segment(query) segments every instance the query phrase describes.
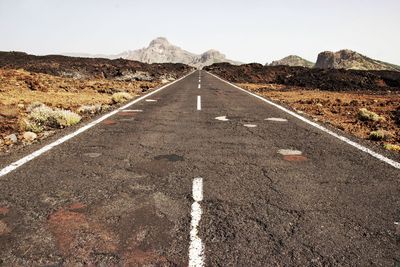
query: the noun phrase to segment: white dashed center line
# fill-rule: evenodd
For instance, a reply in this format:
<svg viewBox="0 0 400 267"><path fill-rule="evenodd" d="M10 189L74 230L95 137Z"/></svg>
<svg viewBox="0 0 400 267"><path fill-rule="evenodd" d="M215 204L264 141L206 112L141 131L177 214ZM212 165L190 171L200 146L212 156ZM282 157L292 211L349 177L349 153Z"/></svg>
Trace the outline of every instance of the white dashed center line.
<svg viewBox="0 0 400 267"><path fill-rule="evenodd" d="M201 96L197 96L197 110L201 110Z"/></svg>
<svg viewBox="0 0 400 267"><path fill-rule="evenodd" d="M224 121L228 121L230 120L225 117L227 116L218 116L220 117L215 117L216 120Z"/></svg>
<svg viewBox="0 0 400 267"><path fill-rule="evenodd" d="M199 84L198 87L199 90L201 88L201 84Z"/></svg>
<svg viewBox="0 0 400 267"><path fill-rule="evenodd" d="M147 99L144 101L149 102L157 102L157 100L153 99Z"/></svg>
<svg viewBox="0 0 400 267"><path fill-rule="evenodd" d="M287 122L287 119L279 118L268 118L264 120L270 121L279 122Z"/></svg>
<svg viewBox="0 0 400 267"><path fill-rule="evenodd" d="M122 110L122 112L143 112L143 110L135 109L124 109L126 110Z"/></svg>
<svg viewBox="0 0 400 267"><path fill-rule="evenodd" d="M200 203L203 199L203 179L199 177L200 178L194 178L193 182L192 195L194 202L191 207L191 226L190 235L189 258L189 267L200 267L204 266L204 246L201 239L198 235L198 228L201 218L202 212L201 208Z"/></svg>
<svg viewBox="0 0 400 267"><path fill-rule="evenodd" d="M282 155L287 156L302 155L302 151L289 149L282 149L278 150L278 153Z"/></svg>
<svg viewBox="0 0 400 267"><path fill-rule="evenodd" d="M253 128L258 126L254 124L253 124L244 124L243 126L250 128Z"/></svg>

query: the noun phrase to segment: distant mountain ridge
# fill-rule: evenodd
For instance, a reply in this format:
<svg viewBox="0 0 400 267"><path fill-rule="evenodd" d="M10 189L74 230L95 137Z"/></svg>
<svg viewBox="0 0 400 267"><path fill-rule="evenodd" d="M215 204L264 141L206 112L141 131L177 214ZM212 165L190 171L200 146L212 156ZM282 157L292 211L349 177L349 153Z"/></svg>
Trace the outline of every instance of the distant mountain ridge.
<svg viewBox="0 0 400 267"><path fill-rule="evenodd" d="M112 59L122 58L125 59L139 61L145 63L181 63L195 67L200 68L216 63L225 62L237 65L242 63L233 60L227 59L225 55L218 51L213 49L207 51L199 55L192 53L172 44L164 37L158 37L150 42L149 46L147 47L135 50L129 50L116 55L96 55L73 53L63 53L63 55L72 56L80 56L92 58L93 57L98 57Z"/></svg>
<svg viewBox="0 0 400 267"><path fill-rule="evenodd" d="M344 49L336 52L325 51L318 54L318 58L315 64L296 55L291 55L279 60L273 61L269 64L266 64L266 66L276 66L280 65L291 66L299 66L311 68L330 69L343 69L366 70L379 70L400 71L400 66L385 62L373 59L354 51L348 49Z"/></svg>
<svg viewBox="0 0 400 267"><path fill-rule="evenodd" d="M299 56L295 55L290 55L286 57L279 60L273 61L269 64L266 65L271 66L276 66L280 65L293 66L299 66L311 68L314 66L314 63L307 60Z"/></svg>
<svg viewBox="0 0 400 267"><path fill-rule="evenodd" d="M345 49L336 52L326 51L319 54L317 61L314 68L331 69L344 69L367 70L383 70L400 71L400 66L377 60L370 58L352 50Z"/></svg>

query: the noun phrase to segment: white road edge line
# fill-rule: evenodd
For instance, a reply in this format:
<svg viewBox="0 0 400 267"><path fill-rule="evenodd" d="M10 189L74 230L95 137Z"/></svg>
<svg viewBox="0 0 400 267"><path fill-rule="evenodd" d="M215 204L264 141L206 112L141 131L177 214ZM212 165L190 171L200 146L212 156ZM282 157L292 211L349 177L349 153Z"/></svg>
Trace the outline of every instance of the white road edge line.
<svg viewBox="0 0 400 267"><path fill-rule="evenodd" d="M198 228L202 213L201 207L199 202L203 201L203 179L200 177L193 179L192 194L194 201L191 207L191 226L190 235L189 258L189 267L200 267L204 266L204 246L201 239L198 235Z"/></svg>
<svg viewBox="0 0 400 267"><path fill-rule="evenodd" d="M132 101L125 105L104 115L96 120L89 123L75 131L51 143L28 155L14 162L0 170L0 177L1 177L13 171L21 166L53 148L54 147L61 144L74 137L91 128L99 123L121 111L142 100L150 96L171 85L181 80L194 73L194 71L180 78L149 93Z"/></svg>
<svg viewBox="0 0 400 267"><path fill-rule="evenodd" d="M220 80L232 86L253 96L279 109L316 128L354 147L392 166L395 168L400 169L400 163L386 157L349 139L334 132L312 121L311 121L304 117L279 105L260 96L250 92L231 83L211 73L207 72L207 73Z"/></svg>
<svg viewBox="0 0 400 267"><path fill-rule="evenodd" d="M197 110L201 110L201 96L197 96Z"/></svg>

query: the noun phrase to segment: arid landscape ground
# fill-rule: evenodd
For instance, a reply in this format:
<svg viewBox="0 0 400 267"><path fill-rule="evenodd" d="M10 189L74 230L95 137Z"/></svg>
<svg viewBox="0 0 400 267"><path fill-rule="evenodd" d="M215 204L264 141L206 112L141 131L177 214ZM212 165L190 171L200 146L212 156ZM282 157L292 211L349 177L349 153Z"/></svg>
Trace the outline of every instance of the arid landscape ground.
<svg viewBox="0 0 400 267"><path fill-rule="evenodd" d="M398 172L400 151L400 72L328 69L252 64L236 65L217 63L199 70L184 64L150 64L122 59L83 58L60 56L36 56L13 52L0 52L0 162L3 167L0 171L0 265L9 266L227 266L387 266L400 262L398 247L400 228ZM258 94L289 109L279 108L249 92ZM130 106L123 104L140 96L144 96ZM239 90L229 81L246 90Z"/></svg>

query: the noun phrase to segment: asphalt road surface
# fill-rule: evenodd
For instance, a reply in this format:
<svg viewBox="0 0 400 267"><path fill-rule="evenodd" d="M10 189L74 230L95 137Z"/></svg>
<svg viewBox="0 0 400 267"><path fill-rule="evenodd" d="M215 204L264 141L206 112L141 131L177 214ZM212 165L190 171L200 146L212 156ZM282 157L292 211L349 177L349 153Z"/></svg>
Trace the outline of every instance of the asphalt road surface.
<svg viewBox="0 0 400 267"><path fill-rule="evenodd" d="M395 266L400 259L400 170L360 150L202 71L196 72L103 121L92 128L57 146L0 178L0 261L2 266L73 266L90 265L111 266L299 266ZM5 167L13 157L0 158L0 169ZM37 145L29 149L38 149Z"/></svg>

